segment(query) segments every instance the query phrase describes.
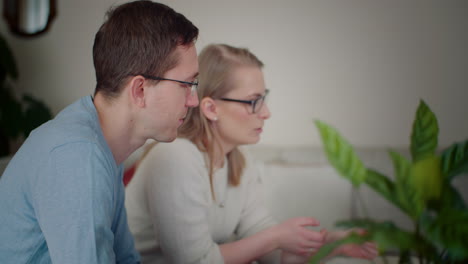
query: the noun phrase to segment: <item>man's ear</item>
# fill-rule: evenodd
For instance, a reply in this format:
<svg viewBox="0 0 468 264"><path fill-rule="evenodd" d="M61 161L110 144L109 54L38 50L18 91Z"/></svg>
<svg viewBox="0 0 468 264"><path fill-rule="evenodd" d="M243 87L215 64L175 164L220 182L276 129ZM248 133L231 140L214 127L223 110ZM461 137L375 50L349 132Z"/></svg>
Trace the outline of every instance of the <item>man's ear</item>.
<svg viewBox="0 0 468 264"><path fill-rule="evenodd" d="M217 121L218 117L218 111L216 103L212 98L208 97L204 97L200 102L200 105L199 103L202 112L205 116L208 119L212 121Z"/></svg>
<svg viewBox="0 0 468 264"><path fill-rule="evenodd" d="M129 82L128 84L129 88L129 94L131 102L136 105L140 107L144 107L145 105L146 88L145 85L145 78L141 76L134 76Z"/></svg>

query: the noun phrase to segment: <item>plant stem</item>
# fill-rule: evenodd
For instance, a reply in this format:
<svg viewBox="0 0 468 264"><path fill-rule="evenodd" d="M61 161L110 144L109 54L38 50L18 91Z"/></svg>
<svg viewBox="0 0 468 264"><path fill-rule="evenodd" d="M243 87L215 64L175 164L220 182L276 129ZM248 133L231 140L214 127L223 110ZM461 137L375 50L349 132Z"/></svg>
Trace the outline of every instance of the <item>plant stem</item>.
<svg viewBox="0 0 468 264"><path fill-rule="evenodd" d="M362 197L361 193L356 189L355 190L356 192L363 211L364 218L368 218L369 216L366 205L363 198Z"/></svg>
<svg viewBox="0 0 468 264"><path fill-rule="evenodd" d="M420 233L420 229L418 221L417 223L416 221L415 226L416 237L419 237ZM420 264L424 264L424 260L421 252L419 250L418 252L418 256L419 262Z"/></svg>

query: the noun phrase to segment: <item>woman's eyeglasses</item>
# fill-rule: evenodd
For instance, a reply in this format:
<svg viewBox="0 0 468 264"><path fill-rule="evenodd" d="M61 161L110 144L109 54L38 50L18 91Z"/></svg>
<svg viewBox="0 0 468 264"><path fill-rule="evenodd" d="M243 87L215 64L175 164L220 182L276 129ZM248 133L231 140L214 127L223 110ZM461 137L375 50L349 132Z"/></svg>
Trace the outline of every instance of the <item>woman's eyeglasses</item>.
<svg viewBox="0 0 468 264"><path fill-rule="evenodd" d="M242 100L226 98L220 98L220 100L232 102L236 102L250 105L251 107L251 111L250 112L251 114L259 112L261 110L267 96L269 92L268 88L266 91L265 89L265 94L262 96L261 96L254 100Z"/></svg>

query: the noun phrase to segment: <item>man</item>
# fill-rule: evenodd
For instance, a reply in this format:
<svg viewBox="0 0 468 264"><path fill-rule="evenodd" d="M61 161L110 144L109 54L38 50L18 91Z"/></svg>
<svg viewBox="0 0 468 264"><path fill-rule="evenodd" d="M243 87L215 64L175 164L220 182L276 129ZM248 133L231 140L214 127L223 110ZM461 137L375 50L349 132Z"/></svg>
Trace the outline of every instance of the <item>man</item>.
<svg viewBox="0 0 468 264"><path fill-rule="evenodd" d="M9 164L0 181L0 258L2 263L138 263L139 258L127 225L122 178L122 162L148 139L166 142L173 141L177 135L177 129L183 121L189 107L198 106L195 89L197 84L198 64L194 43L198 35L198 29L182 15L164 5L147 1L137 1L124 4L109 12L107 20L96 34L93 50L93 56L97 82L94 98L87 96L67 107L52 120L33 131Z"/></svg>

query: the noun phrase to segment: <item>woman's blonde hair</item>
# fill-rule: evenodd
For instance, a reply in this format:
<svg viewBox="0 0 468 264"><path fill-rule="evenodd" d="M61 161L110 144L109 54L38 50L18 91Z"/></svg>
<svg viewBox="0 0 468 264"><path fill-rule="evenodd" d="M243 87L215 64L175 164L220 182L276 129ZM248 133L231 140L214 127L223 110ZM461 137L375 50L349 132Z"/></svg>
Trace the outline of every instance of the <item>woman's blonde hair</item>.
<svg viewBox="0 0 468 264"><path fill-rule="evenodd" d="M199 98L209 97L213 99L217 99L221 98L229 92L234 86L232 79L232 74L237 67L246 66L252 66L262 68L263 64L258 58L247 49L234 47L224 44L213 44L205 47L201 52L199 56L199 79L198 94ZM179 136L190 140L202 151L207 153L209 160L209 171L210 185L213 198L215 199L213 187L214 159L215 149L223 153L221 145L215 136L216 132L211 125L211 121L206 118L202 112L200 106L189 110L185 122L179 129ZM228 181L231 186L238 186L245 166L245 158L237 147L227 154L228 166Z"/></svg>

